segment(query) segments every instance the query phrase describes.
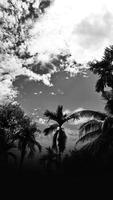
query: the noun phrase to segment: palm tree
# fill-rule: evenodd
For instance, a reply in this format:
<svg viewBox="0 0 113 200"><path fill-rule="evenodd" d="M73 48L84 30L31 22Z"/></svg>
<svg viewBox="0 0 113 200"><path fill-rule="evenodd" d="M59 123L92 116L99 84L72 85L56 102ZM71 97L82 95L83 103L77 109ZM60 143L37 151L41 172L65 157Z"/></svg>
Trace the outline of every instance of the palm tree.
<svg viewBox="0 0 113 200"><path fill-rule="evenodd" d="M51 125L47 128L44 131L45 135L48 135L54 132L53 140L52 149L53 149L57 152L58 151L60 156L63 152L64 152L66 144L66 141L67 137L65 132L63 126L66 121L68 121L68 117L67 114L63 113L63 106L61 106L59 105L56 111L57 112L52 112L48 110L43 114L49 119L47 120L51 120L57 122Z"/></svg>
<svg viewBox="0 0 113 200"><path fill-rule="evenodd" d="M29 117L25 116L24 120L22 122L21 128L18 133L13 136L13 140L16 141L17 139L18 143L18 149L20 150L21 154L20 163L20 167L22 166L24 159L27 153L28 153L28 158L32 159L36 151L36 148L34 147L38 147L39 151L41 151L41 146L40 144L36 139L35 133L40 131L37 127L36 123L32 123Z"/></svg>
<svg viewBox="0 0 113 200"><path fill-rule="evenodd" d="M113 133L112 135L113 127L113 106L112 108L113 102L113 95L112 91L104 91L103 93L103 97L108 100L105 107L106 113L102 113L97 111L87 110L81 110L83 111L76 112L69 116L70 119L77 119L83 117L90 117L91 119L79 126L79 138L76 143L76 145L81 144L81 143L86 145L85 146L95 153L96 152L104 152L108 149L111 144L112 146L113 138ZM88 142L90 143L85 143Z"/></svg>
<svg viewBox="0 0 113 200"><path fill-rule="evenodd" d="M96 84L96 90L97 92L101 92L102 97L107 101L105 107L106 113L102 113L95 111L89 110L85 110L75 113L73 113L70 117L70 119L76 119L82 117L91 117L91 120L82 124L79 129L79 139L77 142L77 144L81 142L83 142L83 143L88 140L90 141L90 144L89 144L92 148L92 144L96 144L101 141L107 145L107 141L109 141L110 143L109 137L109 133L110 135L112 129L112 125L113 119L112 121L113 115L113 45L111 46L106 48L104 52L104 56L102 57L101 61L98 61L96 60L92 62L89 62L90 69L93 73L98 75L100 77L99 78ZM110 87L112 89L108 90ZM112 143L112 139L113 139L112 137L111 141ZM93 139L92 141L91 143L91 139ZM101 145L99 144L99 146L103 146ZM106 91L105 88L107 88L107 89ZM105 128L106 126L106 130ZM105 136L106 134L106 138Z"/></svg>

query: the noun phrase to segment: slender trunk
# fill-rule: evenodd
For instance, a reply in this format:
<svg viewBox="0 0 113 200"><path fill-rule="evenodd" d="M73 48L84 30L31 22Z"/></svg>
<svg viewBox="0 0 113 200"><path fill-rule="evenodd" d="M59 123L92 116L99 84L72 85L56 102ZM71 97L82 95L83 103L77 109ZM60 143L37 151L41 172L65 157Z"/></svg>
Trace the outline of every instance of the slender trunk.
<svg viewBox="0 0 113 200"><path fill-rule="evenodd" d="M60 169L61 164L61 160L62 154L60 150L60 146L58 144L58 164ZM61 131L62 130L61 125L59 129L59 135Z"/></svg>

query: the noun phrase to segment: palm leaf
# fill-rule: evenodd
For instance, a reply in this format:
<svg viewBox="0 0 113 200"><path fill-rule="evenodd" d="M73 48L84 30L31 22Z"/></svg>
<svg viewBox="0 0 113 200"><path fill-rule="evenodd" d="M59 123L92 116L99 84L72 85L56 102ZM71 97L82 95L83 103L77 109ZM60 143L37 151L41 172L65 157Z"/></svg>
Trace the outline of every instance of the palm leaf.
<svg viewBox="0 0 113 200"><path fill-rule="evenodd" d="M79 111L74 113L67 118L70 119L77 119L77 120L81 118L82 117L89 117L87 118L92 117L100 120L104 120L107 116L105 113L97 112L99 111L85 110L81 110L83 111Z"/></svg>
<svg viewBox="0 0 113 200"><path fill-rule="evenodd" d="M81 149L77 151L83 152L86 151L84 152L90 153L94 155L96 155L96 153L98 153L100 149L101 141L100 140L100 136L98 136L94 139L96 140L93 140L89 143L88 143L82 147L81 148Z"/></svg>
<svg viewBox="0 0 113 200"><path fill-rule="evenodd" d="M46 135L50 134L58 128L58 124L53 124L48 127L49 128L44 129L44 131L45 135Z"/></svg>
<svg viewBox="0 0 113 200"><path fill-rule="evenodd" d="M94 155L101 155L99 156L104 155L104 153L106 153L108 149L110 144L111 144L111 139L108 139L108 137L106 141L106 138L101 134L100 133L99 137L98 137L94 140L85 146L84 145L84 149L85 149L90 152Z"/></svg>
<svg viewBox="0 0 113 200"><path fill-rule="evenodd" d="M101 134L101 129L98 129L98 130L91 132L88 133L80 138L76 141L76 145L77 145L82 142L83 143L88 141L89 139L91 143L92 143L91 139L99 137Z"/></svg>
<svg viewBox="0 0 113 200"><path fill-rule="evenodd" d="M81 136L85 131L85 134L91 130L94 131L92 130L96 130L100 128L101 128L102 124L102 122L94 119L92 120L91 120L82 124L79 128L79 136Z"/></svg>
<svg viewBox="0 0 113 200"><path fill-rule="evenodd" d="M57 118L56 113L52 112L48 110L46 110L44 114L44 116L45 116L49 119L47 120L52 120L57 121Z"/></svg>

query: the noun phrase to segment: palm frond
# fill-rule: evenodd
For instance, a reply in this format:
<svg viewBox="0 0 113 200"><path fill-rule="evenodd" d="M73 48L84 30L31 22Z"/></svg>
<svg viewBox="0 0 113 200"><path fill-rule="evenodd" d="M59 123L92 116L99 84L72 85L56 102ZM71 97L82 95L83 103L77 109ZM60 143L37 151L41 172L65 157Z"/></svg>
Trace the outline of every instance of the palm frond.
<svg viewBox="0 0 113 200"><path fill-rule="evenodd" d="M77 119L77 120L83 117L89 117L87 118L92 117L99 120L104 120L107 116L107 114L96 111L88 110L81 110L83 111L79 111L74 113L67 118L70 119Z"/></svg>
<svg viewBox="0 0 113 200"><path fill-rule="evenodd" d="M57 121L57 118L56 113L52 112L48 110L46 110L44 114L44 116L48 118L48 120L52 120Z"/></svg>
<svg viewBox="0 0 113 200"><path fill-rule="evenodd" d="M50 134L57 129L58 125L59 124L53 124L48 127L49 128L44 129L44 131L45 135L46 135Z"/></svg>
<svg viewBox="0 0 113 200"><path fill-rule="evenodd" d="M102 124L102 122L94 119L92 120L91 120L82 124L79 128L79 136L83 136L81 135L85 132L86 135L89 131L93 131L98 129L101 128Z"/></svg>
<svg viewBox="0 0 113 200"><path fill-rule="evenodd" d="M98 129L98 130L91 132L88 133L83 136L76 141L76 145L77 145L82 142L83 143L88 141L89 139L91 144L93 140L91 139L95 139L100 136L102 131L100 130L102 129Z"/></svg>
<svg viewBox="0 0 113 200"><path fill-rule="evenodd" d="M101 135L100 135L96 137L95 138L95 139L91 141L90 142L85 144L85 145L80 148L81 149L77 151L80 152L78 151L82 152L86 152L89 153L93 155L97 155L95 154L99 152L101 147L100 148L101 144L101 137L100 139Z"/></svg>

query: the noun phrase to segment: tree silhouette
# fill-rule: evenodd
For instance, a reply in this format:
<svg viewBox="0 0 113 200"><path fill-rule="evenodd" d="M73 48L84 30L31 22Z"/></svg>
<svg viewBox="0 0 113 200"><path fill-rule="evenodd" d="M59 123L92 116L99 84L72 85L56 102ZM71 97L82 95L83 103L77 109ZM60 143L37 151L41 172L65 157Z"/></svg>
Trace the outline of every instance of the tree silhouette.
<svg viewBox="0 0 113 200"><path fill-rule="evenodd" d="M84 110L77 112L73 113L70 117L71 118L76 119L83 117L90 117L91 119L84 123L79 127L79 138L77 142L76 141L76 145L82 143L83 143L87 146L84 146L88 148L92 151L95 152L99 152L103 153L108 150L108 148L112 145L113 139L113 133L112 135L113 127L113 106L112 108L113 98L112 91L104 91L103 96L106 100L107 98L107 102L105 107L106 113L97 112L97 111L88 110ZM84 143L87 142L89 141L88 145Z"/></svg>
<svg viewBox="0 0 113 200"><path fill-rule="evenodd" d="M101 61L97 61L89 62L90 68L91 71L99 76L99 78L97 82L95 87L97 92L101 92L102 97L106 100L105 109L106 113L103 113L95 111L89 110L85 110L75 113L74 113L69 117L71 118L86 117L91 117L91 120L82 124L79 129L80 138L77 142L77 144L81 142L85 143L84 142L88 140L91 142L88 145L92 148L93 146L95 150L99 149L94 145L99 144L98 147L103 150L109 147L113 140L111 132L113 124L113 46L111 46L106 48L104 52L104 56L102 57ZM95 139L91 141L91 139Z"/></svg>
<svg viewBox="0 0 113 200"><path fill-rule="evenodd" d="M2 105L0 105L0 148L1 148L0 152L0 156L4 158L5 157L9 158L8 157L3 155L12 155L14 158L13 153L12 153L8 151L14 147L21 152L21 158L20 165L22 165L24 159L26 154L28 153L28 158L32 158L34 155L36 148L35 150L35 146L39 146L38 147L41 152L41 146L37 140L36 139L36 133L40 132L35 122L31 122L33 121L26 115L22 109L19 104L9 103L8 104ZM18 147L17 149L17 145L18 143ZM5 153L8 152L7 154Z"/></svg>
<svg viewBox="0 0 113 200"><path fill-rule="evenodd" d="M20 163L20 167L22 166L24 159L27 153L27 157L30 159L32 159L35 154L36 150L35 146L36 147L38 147L39 151L41 151L41 147L40 143L36 140L36 133L40 132L40 131L37 127L36 123L31 121L31 119L29 117L25 116L21 122L21 127L18 133L15 134L13 138L14 141L18 141L18 149L20 150L21 154Z"/></svg>
<svg viewBox="0 0 113 200"><path fill-rule="evenodd" d="M54 150L59 152L59 154L62 154L63 153L65 149L66 141L67 136L66 135L63 127L64 123L68 121L68 117L67 114L63 113L63 106L58 106L58 107L55 113L48 110L43 114L49 119L47 120L51 120L56 122L56 123L51 125L47 128L44 131L45 135L48 135L54 132L53 141L52 147Z"/></svg>
<svg viewBox="0 0 113 200"><path fill-rule="evenodd" d="M113 89L113 45L111 46L106 48L104 52L104 56L102 57L101 61L98 61L96 60L92 62L89 62L90 68L90 69L93 73L98 75L99 77L99 78L96 84L96 91L99 92L104 92L106 87L111 87L109 88Z"/></svg>

